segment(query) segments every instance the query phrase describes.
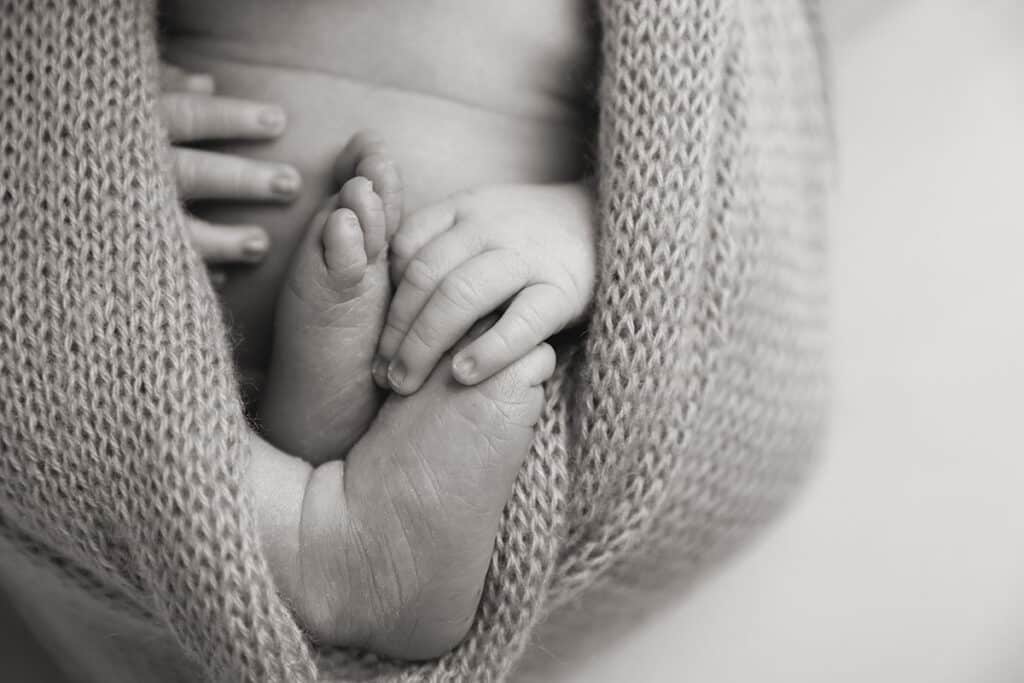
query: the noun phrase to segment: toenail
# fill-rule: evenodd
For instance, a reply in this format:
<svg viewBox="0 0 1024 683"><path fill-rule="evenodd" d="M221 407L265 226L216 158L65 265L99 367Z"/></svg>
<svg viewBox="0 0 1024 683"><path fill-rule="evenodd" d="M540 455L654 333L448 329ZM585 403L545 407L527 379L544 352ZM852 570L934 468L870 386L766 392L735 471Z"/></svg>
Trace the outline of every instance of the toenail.
<svg viewBox="0 0 1024 683"><path fill-rule="evenodd" d="M351 228L360 229L360 226L358 217L351 209L343 208L336 212L339 219L344 226Z"/></svg>
<svg viewBox="0 0 1024 683"><path fill-rule="evenodd" d="M274 193L284 196L293 196L299 189L300 183L300 179L297 173L290 169L287 169L277 174L271 181L271 186Z"/></svg>
<svg viewBox="0 0 1024 683"><path fill-rule="evenodd" d="M388 383L396 390L400 390L407 374L407 371L403 362L399 360L394 360L389 366L387 372Z"/></svg>
<svg viewBox="0 0 1024 683"><path fill-rule="evenodd" d="M453 371L460 380L466 381L470 381L474 378L476 370L476 362L470 357L457 355L453 362Z"/></svg>

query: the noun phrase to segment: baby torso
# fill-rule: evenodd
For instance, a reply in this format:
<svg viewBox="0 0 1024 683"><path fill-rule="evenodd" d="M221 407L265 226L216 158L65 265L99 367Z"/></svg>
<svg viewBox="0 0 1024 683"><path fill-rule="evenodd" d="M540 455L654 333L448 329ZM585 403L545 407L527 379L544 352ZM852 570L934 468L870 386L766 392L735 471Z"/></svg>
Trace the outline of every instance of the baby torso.
<svg viewBox="0 0 1024 683"><path fill-rule="evenodd" d="M274 299L292 251L315 208L331 189L330 169L337 153L354 131L370 128L382 134L402 170L406 188L406 209L414 210L460 190L491 183L567 181L580 177L589 136L588 91L592 84L593 38L587 0L326 0L295 2L272 0L165 0L161 5L166 57L184 66L215 75L221 94L277 102L289 113L288 132L271 144L229 146L227 151L291 163L303 173L304 190L299 201L287 208L234 205L201 207L198 212L217 221L260 224L269 229L274 246L265 264L233 273L222 295L231 321L242 342L240 362L249 369L263 367L268 351Z"/></svg>

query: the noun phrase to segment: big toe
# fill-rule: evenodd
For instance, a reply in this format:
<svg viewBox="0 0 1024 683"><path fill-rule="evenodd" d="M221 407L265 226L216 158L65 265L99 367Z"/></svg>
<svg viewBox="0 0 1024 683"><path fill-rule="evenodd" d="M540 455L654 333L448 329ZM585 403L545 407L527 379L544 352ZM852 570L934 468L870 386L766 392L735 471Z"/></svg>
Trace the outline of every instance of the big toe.
<svg viewBox="0 0 1024 683"><path fill-rule="evenodd" d="M294 255L281 305L296 299L303 304L302 310L333 316L343 312L336 305L363 298L367 290L368 263L362 230L357 216L351 209L343 208L323 212L315 221Z"/></svg>
<svg viewBox="0 0 1024 683"><path fill-rule="evenodd" d="M368 256L365 246L364 236L359 219L355 212L348 208L341 208L331 213L326 221L321 238L321 245L323 252L323 260L327 276L335 288L347 289L359 284L365 274L368 263Z"/></svg>
<svg viewBox="0 0 1024 683"><path fill-rule="evenodd" d="M380 195L376 192L373 182L368 178L360 176L348 180L342 187L338 196L338 206L352 211L356 216L362 234L363 244L368 260L373 263L383 251L387 241L386 232L386 221L384 205Z"/></svg>

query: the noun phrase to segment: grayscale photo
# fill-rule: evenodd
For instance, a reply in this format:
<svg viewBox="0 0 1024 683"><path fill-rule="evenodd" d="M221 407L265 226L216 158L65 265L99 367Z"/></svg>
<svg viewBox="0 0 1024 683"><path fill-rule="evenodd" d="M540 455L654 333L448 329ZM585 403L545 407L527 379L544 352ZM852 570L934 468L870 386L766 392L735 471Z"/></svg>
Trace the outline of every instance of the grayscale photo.
<svg viewBox="0 0 1024 683"><path fill-rule="evenodd" d="M1015 414L1024 377L1024 239L1016 200L1017 150L1024 150L1024 3L996 0L0 0L0 681L7 683L414 683L1024 683L1024 452Z"/></svg>

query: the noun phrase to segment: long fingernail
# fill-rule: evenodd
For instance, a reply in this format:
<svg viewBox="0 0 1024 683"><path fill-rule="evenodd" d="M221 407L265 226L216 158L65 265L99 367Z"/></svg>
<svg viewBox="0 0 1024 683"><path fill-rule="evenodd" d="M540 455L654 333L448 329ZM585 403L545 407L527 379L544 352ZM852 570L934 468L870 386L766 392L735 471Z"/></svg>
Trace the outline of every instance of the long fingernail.
<svg viewBox="0 0 1024 683"><path fill-rule="evenodd" d="M301 179L295 170L289 168L280 171L271 181L271 188L274 193L283 197L293 197L298 191L301 184Z"/></svg>
<svg viewBox="0 0 1024 683"><path fill-rule="evenodd" d="M215 89L214 79L209 74L194 74L187 77L184 83L185 89L189 92L197 94L212 94Z"/></svg>
<svg viewBox="0 0 1024 683"><path fill-rule="evenodd" d="M242 244L242 255L248 261L255 263L262 260L269 248L269 241L267 236L252 236Z"/></svg>
<svg viewBox="0 0 1024 683"><path fill-rule="evenodd" d="M472 382L475 376L476 368L476 363L471 357L458 354L453 361L453 371L459 381L465 383Z"/></svg>
<svg viewBox="0 0 1024 683"><path fill-rule="evenodd" d="M228 277L226 272L222 271L215 271L211 270L209 273L209 277L211 284L214 288L219 290L227 283Z"/></svg>
<svg viewBox="0 0 1024 683"><path fill-rule="evenodd" d="M389 366L387 372L387 379L392 388L396 391L400 391L407 374L407 371L403 362L396 359Z"/></svg>
<svg viewBox="0 0 1024 683"><path fill-rule="evenodd" d="M282 132L286 124L286 116L283 110L276 107L264 108L259 116L259 121L262 126L270 132L274 133L278 133Z"/></svg>

